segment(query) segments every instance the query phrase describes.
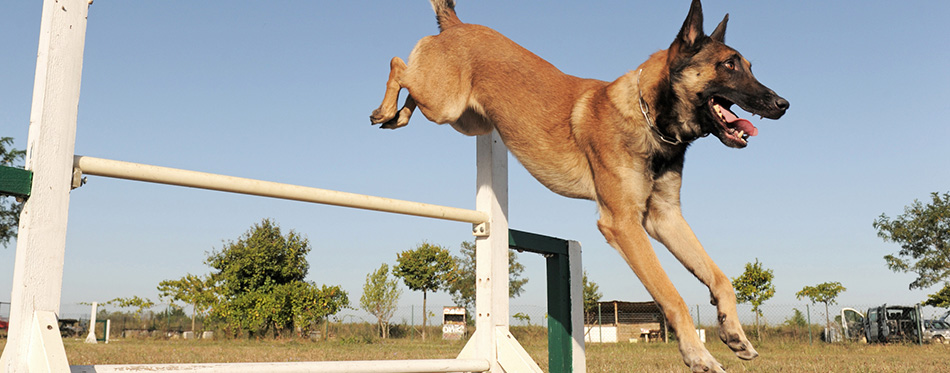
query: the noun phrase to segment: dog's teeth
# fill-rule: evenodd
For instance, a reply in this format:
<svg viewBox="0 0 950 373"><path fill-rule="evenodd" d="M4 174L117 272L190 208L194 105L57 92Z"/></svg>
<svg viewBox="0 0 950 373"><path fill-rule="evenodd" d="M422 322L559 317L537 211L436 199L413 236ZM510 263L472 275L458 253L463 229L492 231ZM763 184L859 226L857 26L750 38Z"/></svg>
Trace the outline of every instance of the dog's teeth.
<svg viewBox="0 0 950 373"><path fill-rule="evenodd" d="M745 131L739 130L736 134L738 137L742 138L745 133L743 132Z"/></svg>

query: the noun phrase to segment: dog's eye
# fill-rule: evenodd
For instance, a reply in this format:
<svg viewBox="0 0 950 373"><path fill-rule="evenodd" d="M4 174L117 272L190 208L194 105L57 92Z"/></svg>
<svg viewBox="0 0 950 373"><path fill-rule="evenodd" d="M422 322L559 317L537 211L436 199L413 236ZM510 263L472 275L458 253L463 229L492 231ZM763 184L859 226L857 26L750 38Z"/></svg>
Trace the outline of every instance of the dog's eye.
<svg viewBox="0 0 950 373"><path fill-rule="evenodd" d="M726 68L731 70L735 70L736 67L734 61L731 59L723 62L722 65Z"/></svg>

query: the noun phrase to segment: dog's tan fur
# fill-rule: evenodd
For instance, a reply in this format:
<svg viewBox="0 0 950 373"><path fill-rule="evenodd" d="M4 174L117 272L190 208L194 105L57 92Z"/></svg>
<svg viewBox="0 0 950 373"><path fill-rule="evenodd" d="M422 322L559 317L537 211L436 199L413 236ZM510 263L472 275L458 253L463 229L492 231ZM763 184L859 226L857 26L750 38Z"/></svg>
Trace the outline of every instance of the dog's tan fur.
<svg viewBox="0 0 950 373"><path fill-rule="evenodd" d="M694 331L688 308L661 267L648 238L653 237L666 246L696 277L709 287L713 303L718 306L721 339L744 360L758 355L747 339L736 316L736 298L730 282L705 251L680 213L680 193L683 156L690 141L706 134L694 117L698 104L694 98L717 75L714 63L692 63L678 70L674 83L669 73L685 48L675 46L654 54L637 69L612 82L572 77L488 27L461 23L454 11L454 2L432 0L442 33L421 39L410 54L408 66L400 57L393 58L384 101L371 117L371 121L389 129L405 126L416 107L432 122L448 124L465 135L480 135L497 129L508 148L535 178L554 192L569 197L596 200L601 215L597 225L611 246L617 249L659 305L677 334L685 363L695 371L722 371L721 366L706 350ZM694 41L703 36L699 0L695 1L679 38ZM689 56L696 61L721 61L737 53L720 42ZM398 93L403 87L410 92L404 107L397 111ZM655 117L658 124L649 124L643 112L640 97ZM713 37L722 41L726 20L713 32ZM698 11L698 25L687 25ZM677 98L664 104L661 94ZM748 61L740 58L739 63L748 68Z"/></svg>

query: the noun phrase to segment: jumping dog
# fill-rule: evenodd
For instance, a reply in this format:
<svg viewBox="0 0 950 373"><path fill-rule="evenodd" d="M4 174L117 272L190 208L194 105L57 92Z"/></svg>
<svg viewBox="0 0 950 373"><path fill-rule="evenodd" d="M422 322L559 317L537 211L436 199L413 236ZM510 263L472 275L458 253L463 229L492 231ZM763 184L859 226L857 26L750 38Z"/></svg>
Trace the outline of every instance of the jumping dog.
<svg viewBox="0 0 950 373"><path fill-rule="evenodd" d="M683 361L695 372L723 372L722 366L711 356L697 336L687 306L660 265L648 237L652 237L661 243L710 290L711 301L718 309L719 336L741 359L754 359L758 354L744 333L736 314L736 297L729 278L712 261L681 214L680 195L685 151L694 140L712 134L728 147L743 148L757 132L756 126L732 112L733 105L765 118L779 119L790 103L756 80L745 57L724 43L728 14L710 35L704 34L701 1L693 0L685 21L669 48L655 53L635 69L612 82L572 77L489 27L462 23L456 14L454 0L431 0L441 33L422 38L409 55L408 64L398 57L393 58L382 104L371 114L371 122L389 130L406 126L415 108L433 123L448 124L465 135L481 135L496 129L511 152L540 183L559 195L596 201L599 211L598 227L610 245L617 250L662 309L678 340ZM396 109L400 89L409 91L403 107Z"/></svg>

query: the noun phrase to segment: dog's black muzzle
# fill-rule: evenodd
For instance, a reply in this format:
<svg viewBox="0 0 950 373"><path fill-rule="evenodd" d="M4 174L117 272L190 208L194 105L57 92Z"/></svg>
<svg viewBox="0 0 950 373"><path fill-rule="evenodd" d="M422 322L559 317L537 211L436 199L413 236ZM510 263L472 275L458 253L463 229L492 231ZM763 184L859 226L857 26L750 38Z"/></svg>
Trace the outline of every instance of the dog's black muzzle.
<svg viewBox="0 0 950 373"><path fill-rule="evenodd" d="M785 114L790 105L787 100L779 96L773 91L769 90L768 98L763 103L763 107L767 109L765 111L756 113L766 118L771 119L778 119Z"/></svg>

